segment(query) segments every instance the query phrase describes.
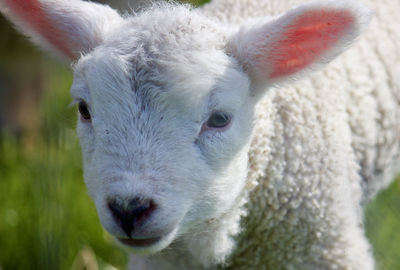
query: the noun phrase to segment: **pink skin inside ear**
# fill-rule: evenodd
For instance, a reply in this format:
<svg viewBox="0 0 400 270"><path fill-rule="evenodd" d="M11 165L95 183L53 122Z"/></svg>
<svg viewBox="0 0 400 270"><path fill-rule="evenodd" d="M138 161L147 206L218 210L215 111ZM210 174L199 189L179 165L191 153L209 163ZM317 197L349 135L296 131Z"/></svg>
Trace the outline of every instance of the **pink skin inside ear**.
<svg viewBox="0 0 400 270"><path fill-rule="evenodd" d="M269 54L263 57L268 57L269 63L272 67L272 72L268 78L275 78L290 75L308 66L317 60L339 40L354 23L354 18L350 12L346 11L315 10L303 14L293 21L286 31L280 35L284 38L273 44L272 48L267 49Z"/></svg>
<svg viewBox="0 0 400 270"><path fill-rule="evenodd" d="M71 59L75 58L73 54L67 45L67 41L62 37L62 33L51 21L47 15L40 6L40 2L37 0L6 0L6 4L15 15L27 25L28 25L35 31L42 36L51 44Z"/></svg>

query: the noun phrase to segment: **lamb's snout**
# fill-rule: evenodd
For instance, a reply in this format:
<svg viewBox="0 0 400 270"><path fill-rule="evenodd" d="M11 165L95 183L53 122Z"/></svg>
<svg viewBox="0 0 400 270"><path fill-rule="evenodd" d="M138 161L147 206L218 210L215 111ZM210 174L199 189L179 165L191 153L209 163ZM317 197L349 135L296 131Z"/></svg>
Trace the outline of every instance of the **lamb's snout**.
<svg viewBox="0 0 400 270"><path fill-rule="evenodd" d="M124 201L118 201L120 200L110 198L107 203L110 210L115 221L124 231L128 237L131 237L131 234L139 223L143 223L147 219L149 218L152 213L156 208L156 205L153 200L142 198L137 197Z"/></svg>

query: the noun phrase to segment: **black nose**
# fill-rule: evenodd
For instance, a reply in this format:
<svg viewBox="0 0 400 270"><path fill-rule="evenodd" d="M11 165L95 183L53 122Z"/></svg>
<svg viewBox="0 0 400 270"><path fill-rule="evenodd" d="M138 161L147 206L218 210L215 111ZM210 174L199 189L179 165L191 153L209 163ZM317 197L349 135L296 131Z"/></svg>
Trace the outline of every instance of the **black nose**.
<svg viewBox="0 0 400 270"><path fill-rule="evenodd" d="M149 199L138 198L134 198L127 202L122 201L122 202L112 199L108 200L108 206L112 214L114 219L122 228L129 238L134 228L138 223L143 221L149 217L156 207L155 203Z"/></svg>

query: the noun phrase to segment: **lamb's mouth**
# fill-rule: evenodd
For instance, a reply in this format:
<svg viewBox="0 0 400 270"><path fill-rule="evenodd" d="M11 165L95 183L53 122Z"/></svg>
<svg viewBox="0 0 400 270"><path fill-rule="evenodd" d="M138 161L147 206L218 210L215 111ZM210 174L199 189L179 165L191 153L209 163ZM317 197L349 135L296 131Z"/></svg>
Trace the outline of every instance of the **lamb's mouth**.
<svg viewBox="0 0 400 270"><path fill-rule="evenodd" d="M153 245L159 242L162 238L163 237L156 237L154 238L137 239L129 238L118 238L119 241L124 244L131 247L137 247L135 248L142 247L148 247Z"/></svg>
<svg viewBox="0 0 400 270"><path fill-rule="evenodd" d="M158 233L151 237L127 237L125 238L121 237L117 237L118 241L124 245L130 248L135 252L148 254L149 253L153 253L163 249L169 245L174 239L179 226L173 226L172 229L163 231L162 233Z"/></svg>

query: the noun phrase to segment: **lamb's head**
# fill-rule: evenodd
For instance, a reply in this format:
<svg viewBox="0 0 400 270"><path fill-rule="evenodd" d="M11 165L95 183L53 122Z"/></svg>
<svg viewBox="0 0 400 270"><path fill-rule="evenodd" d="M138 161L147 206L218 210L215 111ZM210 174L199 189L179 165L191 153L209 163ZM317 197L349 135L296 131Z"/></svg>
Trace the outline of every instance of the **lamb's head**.
<svg viewBox="0 0 400 270"><path fill-rule="evenodd" d="M90 193L96 204L103 226L111 233L133 247L148 250L157 250L166 246L179 234L187 233L199 223L217 217L229 209L240 192L245 181L247 166L247 147L251 126L252 107L249 103L249 79L240 69L238 63L224 52L225 39L213 22L206 21L202 16L190 13L186 7L156 8L140 16L129 19L111 36L89 54L83 57L75 66L75 81L72 87L72 96L80 106L81 114L78 129L84 155L85 179Z"/></svg>
<svg viewBox="0 0 400 270"><path fill-rule="evenodd" d="M103 226L113 235L137 251L154 252L163 249L180 236L194 233L200 224L219 219L236 206L246 183L249 147L254 119L253 112L256 102L268 86L284 81L316 65L327 62L343 50L358 34L370 16L364 7L352 2L342 4L329 1L323 4L313 3L304 5L276 18L260 18L240 26L223 24L187 7L172 5L161 5L139 15L123 18L108 7L82 1L40 0L18 1L0 0L1 7L17 25L37 43L58 53L74 63L75 78L71 91L79 110L78 133L82 144L85 178L89 192L95 202Z"/></svg>

